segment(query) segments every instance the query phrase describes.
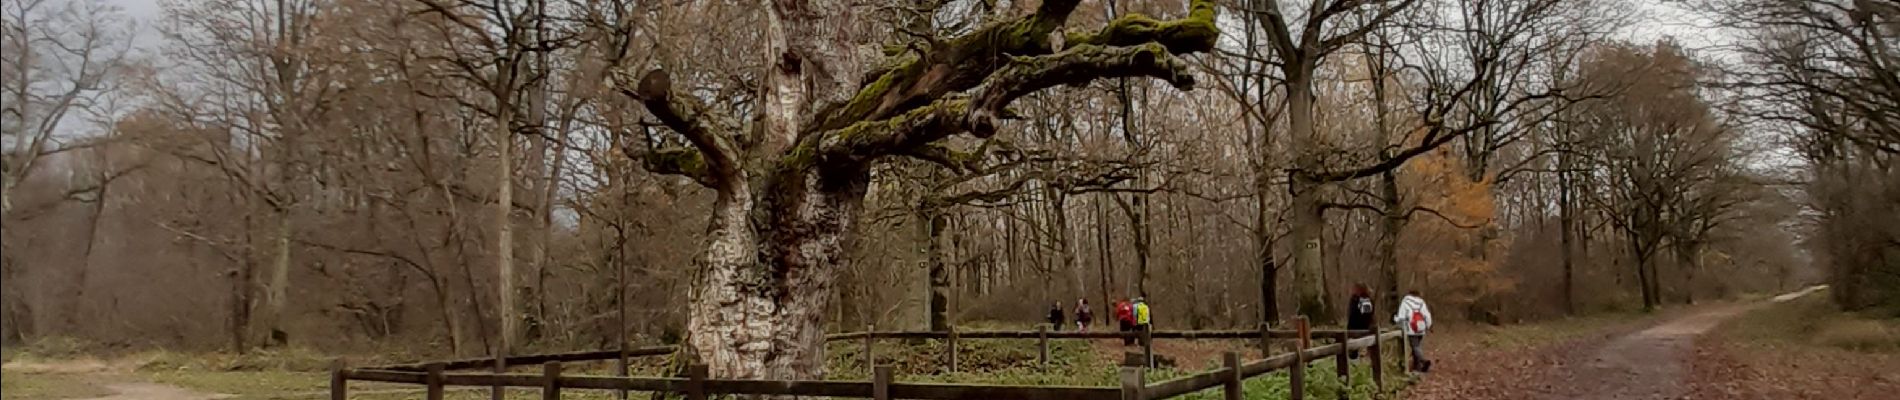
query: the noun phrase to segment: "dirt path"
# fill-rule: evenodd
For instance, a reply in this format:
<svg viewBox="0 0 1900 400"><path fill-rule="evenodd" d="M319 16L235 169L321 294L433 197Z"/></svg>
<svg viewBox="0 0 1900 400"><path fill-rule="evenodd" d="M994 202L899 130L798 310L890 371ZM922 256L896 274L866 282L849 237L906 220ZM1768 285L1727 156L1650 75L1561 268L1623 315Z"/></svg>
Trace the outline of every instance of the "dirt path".
<svg viewBox="0 0 1900 400"><path fill-rule="evenodd" d="M102 385L116 394L102 397L98 397L82 400L209 400L227 398L232 396L202 393L175 386L145 382L126 381L122 382L106 383Z"/></svg>
<svg viewBox="0 0 1900 400"><path fill-rule="evenodd" d="M1555 390L1539 397L1545 399L1678 399L1686 393L1685 377L1689 375L1688 365L1683 361L1692 356L1693 339L1729 318L1758 306L1763 303L1745 303L1725 306L1688 315L1611 341L1593 351L1587 362L1572 365L1568 374L1571 378L1565 385L1552 385Z"/></svg>
<svg viewBox="0 0 1900 400"><path fill-rule="evenodd" d="M228 398L233 396L199 392L176 386L149 382L128 375L131 366L123 365L112 365L96 360L71 360L55 362L9 362L0 368L30 374L52 374L73 376L104 389L112 394L99 397L86 398L77 400L212 400Z"/></svg>
<svg viewBox="0 0 1900 400"><path fill-rule="evenodd" d="M1603 328L1601 333L1529 349L1497 349L1482 344L1452 345L1444 351L1431 353L1439 362L1439 367L1408 391L1406 399L1589 399L1618 400L1681 399L1691 393L1689 382L1695 375L1690 363L1695 357L1695 339L1730 318L1770 303L1790 300L1814 292L1816 287L1764 301L1720 305L1669 318L1651 326L1620 326Z"/></svg>

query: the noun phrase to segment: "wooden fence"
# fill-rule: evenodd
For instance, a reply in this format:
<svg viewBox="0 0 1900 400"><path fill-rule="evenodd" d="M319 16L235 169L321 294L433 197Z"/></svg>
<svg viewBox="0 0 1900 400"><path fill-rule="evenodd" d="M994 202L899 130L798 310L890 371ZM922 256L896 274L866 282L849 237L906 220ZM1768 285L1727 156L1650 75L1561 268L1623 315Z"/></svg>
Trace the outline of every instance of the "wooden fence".
<svg viewBox="0 0 1900 400"><path fill-rule="evenodd" d="M1094 333L1033 331L911 332L862 332L833 335L826 340L862 340L919 338L966 339L1038 339L1046 361L1048 339L1139 338L1151 356L1151 339L1292 339L1294 351L1244 363L1237 352L1224 353L1222 367L1165 381L1146 382L1144 367L1123 367L1120 387L985 385L894 382L891 366L872 366L871 381L795 380L791 381L708 379L705 365L690 366L683 377L625 377L627 358L670 353L666 347L520 356L503 359L474 359L353 369L338 362L332 368L331 399L347 400L349 381L404 383L424 386L427 400L441 400L447 387L460 387L521 388L540 388L544 399L559 399L563 390L615 390L624 399L629 391L678 393L692 400L714 395L780 395L885 399L955 400L960 399L1111 399L1137 400L1166 399L1208 389L1222 388L1226 399L1240 399L1242 380L1283 369L1289 370L1293 399L1303 399L1304 366L1333 358L1340 378L1349 377L1348 353L1365 349L1372 360L1380 360L1382 343L1402 336L1395 330L1372 335L1370 331L1316 331L1307 329L1305 320L1297 320L1293 331L1164 331L1129 333L1109 332ZM572 375L562 373L564 362L618 360L618 376ZM474 373L450 372L484 367L542 364L542 373ZM1374 384L1383 387L1382 362L1371 362ZM1314 338L1333 342L1313 347Z"/></svg>

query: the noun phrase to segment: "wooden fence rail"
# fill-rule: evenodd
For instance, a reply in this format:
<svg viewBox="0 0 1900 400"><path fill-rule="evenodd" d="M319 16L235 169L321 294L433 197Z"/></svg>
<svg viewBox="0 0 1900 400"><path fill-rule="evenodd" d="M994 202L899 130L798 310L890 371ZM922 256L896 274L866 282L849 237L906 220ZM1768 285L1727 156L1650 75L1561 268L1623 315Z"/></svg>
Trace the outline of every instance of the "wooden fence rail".
<svg viewBox="0 0 1900 400"><path fill-rule="evenodd" d="M1052 339L1141 339L1141 332L1070 332L1048 331L1045 326L1033 331L1006 331L992 330L970 331L876 331L870 328L865 331L826 335L825 341L866 340L887 339L950 339L953 335L958 339L1037 339L1046 341ZM502 358L504 366L526 366L550 363L618 360L623 363L627 358L669 355L676 351L677 346L653 346L616 350L583 351L514 356ZM1148 331L1150 339L1210 340L1215 339L1262 339L1261 330L1221 330L1189 331ZM493 367L497 360L491 357L377 366L370 369L421 372L430 364L441 364L442 368L449 371L466 370ZM1339 330L1312 330L1311 335L1328 339L1341 333L1357 335L1371 334L1366 330L1351 331ZM1268 339L1292 339L1300 337L1295 330L1266 330Z"/></svg>
<svg viewBox="0 0 1900 400"><path fill-rule="evenodd" d="M710 395L779 395L886 399L960 400L1005 398L1039 400L1098 399L1149 400L1164 399L1220 387L1228 400L1241 399L1242 380L1282 369L1289 369L1294 400L1301 400L1305 365L1331 356L1339 360L1338 373L1346 377L1346 353L1366 348L1376 361L1382 343L1402 336L1395 330L1371 336L1371 331L1312 331L1305 328L1305 320L1298 320L1293 336L1296 351L1245 363L1235 351L1224 354L1222 367L1160 382L1145 383L1145 368L1124 367L1121 387L1041 386L922 383L894 383L891 366L875 366L871 381L792 380L788 381L708 379L705 365L690 366L685 377L636 377L563 374L562 362L569 360L590 361L657 352L659 348L521 356L506 359L508 365L543 364L542 373L449 373L445 370L478 368L494 359L446 361L364 369L347 369L340 361L332 366L331 399L346 400L349 380L425 385L427 399L440 400L446 387L495 387L540 388L544 399L558 399L564 389L632 391L680 393L690 400L701 400ZM1191 338L1258 338L1262 331L1203 331L1164 336L1157 332L1150 337ZM943 333L943 338L1019 338L979 331ZM907 331L888 336L883 332L867 331L838 340L910 337ZM1334 343L1315 347L1307 346L1316 332ZM1038 332L1037 339L1061 337L1055 332ZM1374 380L1381 380L1379 363L1374 362Z"/></svg>

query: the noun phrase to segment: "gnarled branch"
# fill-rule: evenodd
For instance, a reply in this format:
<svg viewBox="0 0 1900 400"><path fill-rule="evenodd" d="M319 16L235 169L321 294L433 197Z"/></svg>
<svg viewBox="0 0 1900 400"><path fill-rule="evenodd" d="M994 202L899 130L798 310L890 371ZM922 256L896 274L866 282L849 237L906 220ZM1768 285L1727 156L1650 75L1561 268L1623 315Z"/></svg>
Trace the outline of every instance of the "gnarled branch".
<svg viewBox="0 0 1900 400"><path fill-rule="evenodd" d="M646 164L652 172L686 175L716 190L727 190L723 185L738 179L740 173L739 150L732 137L737 124L700 102L696 97L673 88L669 74L663 70L653 70L640 79L637 86L628 86L629 73L623 70L614 72L610 83L624 94L643 103L651 114L672 130L683 135L696 151L687 154L683 149L655 151L645 157Z"/></svg>

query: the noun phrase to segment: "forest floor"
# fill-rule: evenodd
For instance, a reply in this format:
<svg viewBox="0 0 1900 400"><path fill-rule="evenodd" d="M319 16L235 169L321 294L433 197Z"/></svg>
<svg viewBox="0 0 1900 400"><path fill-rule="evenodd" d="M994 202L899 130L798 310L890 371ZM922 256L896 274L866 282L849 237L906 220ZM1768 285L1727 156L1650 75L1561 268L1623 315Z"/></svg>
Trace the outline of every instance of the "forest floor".
<svg viewBox="0 0 1900 400"><path fill-rule="evenodd" d="M1405 394L1408 399L1736 399L1797 398L1856 399L1900 390L1900 357L1874 352L1787 345L1786 341L1806 336L1798 329L1817 305L1825 309L1825 296L1812 295L1812 290L1774 299L1704 305L1620 320L1580 320L1528 325L1429 338L1426 346L1437 365ZM1854 337L1900 349L1900 330L1875 330ZM1532 340L1508 340L1541 326L1564 326L1557 335L1528 335ZM1765 331L1770 333L1736 337L1735 333ZM1788 379L1759 379L1765 375L1783 376ZM1780 347L1762 347L1764 343L1780 343ZM1789 360L1809 360L1806 365ZM1435 348L1431 339L1442 339Z"/></svg>

